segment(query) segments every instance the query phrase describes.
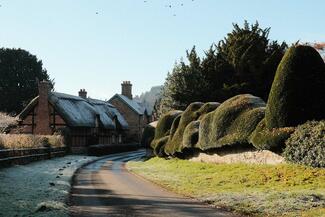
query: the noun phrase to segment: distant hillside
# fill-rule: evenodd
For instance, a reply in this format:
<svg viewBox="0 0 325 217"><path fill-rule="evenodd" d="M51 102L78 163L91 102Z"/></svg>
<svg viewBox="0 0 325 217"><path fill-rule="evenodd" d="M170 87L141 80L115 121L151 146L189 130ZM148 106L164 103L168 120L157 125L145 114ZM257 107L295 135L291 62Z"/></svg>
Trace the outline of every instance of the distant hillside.
<svg viewBox="0 0 325 217"><path fill-rule="evenodd" d="M163 86L162 85L160 86L155 86L150 89L151 90L144 93L143 93L139 96L135 96L134 98L147 107L149 112L152 112L154 105L157 99L159 99L161 96L161 91Z"/></svg>

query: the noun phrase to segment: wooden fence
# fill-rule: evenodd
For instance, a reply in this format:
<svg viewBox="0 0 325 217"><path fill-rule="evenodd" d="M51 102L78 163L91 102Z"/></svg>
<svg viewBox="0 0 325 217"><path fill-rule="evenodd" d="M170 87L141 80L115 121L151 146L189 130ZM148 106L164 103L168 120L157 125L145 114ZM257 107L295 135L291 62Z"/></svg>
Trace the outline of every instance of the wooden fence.
<svg viewBox="0 0 325 217"><path fill-rule="evenodd" d="M11 150L13 149L0 150L0 167L5 167L17 164L26 164L35 161L49 159L55 157L60 157L65 155L66 154L66 150L65 146L60 148L45 148L23 149L17 149Z"/></svg>

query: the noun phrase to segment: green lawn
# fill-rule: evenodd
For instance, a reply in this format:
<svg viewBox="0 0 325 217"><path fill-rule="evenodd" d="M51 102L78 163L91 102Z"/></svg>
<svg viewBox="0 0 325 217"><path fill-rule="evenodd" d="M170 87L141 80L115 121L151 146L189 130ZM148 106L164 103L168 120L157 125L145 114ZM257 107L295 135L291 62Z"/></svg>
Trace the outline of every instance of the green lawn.
<svg viewBox="0 0 325 217"><path fill-rule="evenodd" d="M130 162L126 165L128 169L144 177L177 193L196 198L219 207L225 208L238 213L254 216L325 216L325 169L319 169L296 165L290 165L284 164L275 166L271 165L229 164L214 164L194 162L184 160L174 159L168 160L156 157L144 162Z"/></svg>

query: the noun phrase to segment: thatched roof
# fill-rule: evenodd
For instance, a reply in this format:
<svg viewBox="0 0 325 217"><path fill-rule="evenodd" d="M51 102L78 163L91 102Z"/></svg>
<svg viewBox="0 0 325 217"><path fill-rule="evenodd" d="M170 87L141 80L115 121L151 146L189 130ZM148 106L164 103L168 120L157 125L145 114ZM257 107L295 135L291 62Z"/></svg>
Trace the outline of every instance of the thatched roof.
<svg viewBox="0 0 325 217"><path fill-rule="evenodd" d="M56 110L65 121L68 126L75 127L96 127L96 117L99 117L101 126L107 129L117 129L116 123L112 120L116 120L122 129L128 129L128 124L123 117L114 106L104 101L88 98L85 99L81 97L55 92L51 92L49 95L49 102ZM23 119L27 116L30 111L38 102L38 97L35 97L19 115L19 119Z"/></svg>

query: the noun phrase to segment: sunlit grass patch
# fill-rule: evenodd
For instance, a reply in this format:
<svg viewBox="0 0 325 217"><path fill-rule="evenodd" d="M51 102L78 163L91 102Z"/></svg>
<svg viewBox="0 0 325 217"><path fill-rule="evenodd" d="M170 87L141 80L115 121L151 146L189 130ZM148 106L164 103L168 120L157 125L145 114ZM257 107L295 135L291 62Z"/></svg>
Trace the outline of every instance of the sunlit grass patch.
<svg viewBox="0 0 325 217"><path fill-rule="evenodd" d="M153 158L145 162L129 162L127 166L130 170L143 176L156 183L164 186L178 193L197 198L206 202L244 214L259 216L263 216L267 215L272 216L286 215L288 216L301 215L305 212L310 212L314 209L320 210L325 207L325 169L317 169L304 166L287 164L275 165L224 164L211 164L175 159L167 160L159 158Z"/></svg>

